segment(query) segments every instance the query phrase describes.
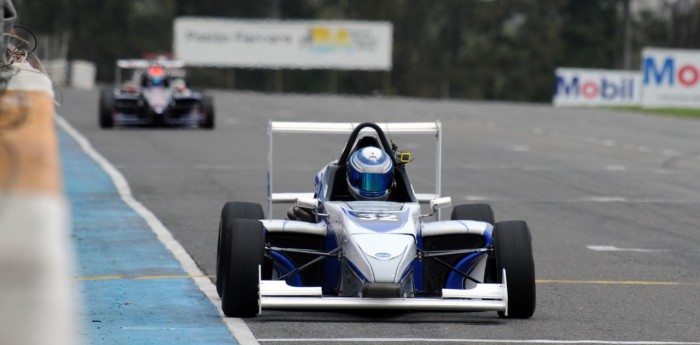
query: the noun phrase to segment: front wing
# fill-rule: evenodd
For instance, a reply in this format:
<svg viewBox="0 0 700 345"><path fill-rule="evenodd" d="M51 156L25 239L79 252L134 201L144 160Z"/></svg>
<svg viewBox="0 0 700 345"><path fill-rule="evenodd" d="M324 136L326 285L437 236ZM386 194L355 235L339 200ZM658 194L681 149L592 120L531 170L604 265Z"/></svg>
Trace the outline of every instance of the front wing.
<svg viewBox="0 0 700 345"><path fill-rule="evenodd" d="M260 282L261 308L266 309L378 309L411 310L477 311L502 311L507 315L508 298L506 273L503 269L503 284L478 284L470 289L442 289L442 297L380 298L322 296L321 287L295 287L287 285L285 281L278 281L266 280Z"/></svg>
<svg viewBox="0 0 700 345"><path fill-rule="evenodd" d="M199 126L205 116L201 110L197 110L201 102L198 98L181 100L173 105L169 105L162 114L155 114L147 104L138 105L138 99L131 97L124 98L117 98L115 103L114 120L117 125L155 125L178 126Z"/></svg>

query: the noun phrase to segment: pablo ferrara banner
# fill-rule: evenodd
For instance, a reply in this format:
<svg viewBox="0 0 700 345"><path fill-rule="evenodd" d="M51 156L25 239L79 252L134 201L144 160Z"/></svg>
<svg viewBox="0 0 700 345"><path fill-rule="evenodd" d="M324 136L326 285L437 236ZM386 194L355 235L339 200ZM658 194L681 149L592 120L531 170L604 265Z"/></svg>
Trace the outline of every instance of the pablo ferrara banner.
<svg viewBox="0 0 700 345"><path fill-rule="evenodd" d="M194 17L182 17L175 20L174 29L174 49L177 59L185 61L188 65L205 66L262 68L331 69L360 70L392 70L392 26L390 22L337 21L235 20Z"/></svg>

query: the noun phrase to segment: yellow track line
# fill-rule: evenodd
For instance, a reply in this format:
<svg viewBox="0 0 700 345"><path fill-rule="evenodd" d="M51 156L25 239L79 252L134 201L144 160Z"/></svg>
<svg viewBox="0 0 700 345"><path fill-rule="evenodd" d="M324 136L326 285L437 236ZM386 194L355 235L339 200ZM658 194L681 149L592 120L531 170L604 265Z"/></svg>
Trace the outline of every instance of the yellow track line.
<svg viewBox="0 0 700 345"><path fill-rule="evenodd" d="M162 275L140 276L135 276L113 275L107 275L103 276L86 276L76 277L76 280L81 281L87 281L110 280L118 280L123 279L142 280L165 279L189 279L202 278L204 277L209 278L213 278L213 275L202 275L198 276L182 275Z"/></svg>
<svg viewBox="0 0 700 345"><path fill-rule="evenodd" d="M603 285L655 285L668 286L691 285L698 285L693 283L673 282L651 281L621 281L599 280L566 280L544 279L537 279L535 283L544 284L568 284L573 285L580 284Z"/></svg>

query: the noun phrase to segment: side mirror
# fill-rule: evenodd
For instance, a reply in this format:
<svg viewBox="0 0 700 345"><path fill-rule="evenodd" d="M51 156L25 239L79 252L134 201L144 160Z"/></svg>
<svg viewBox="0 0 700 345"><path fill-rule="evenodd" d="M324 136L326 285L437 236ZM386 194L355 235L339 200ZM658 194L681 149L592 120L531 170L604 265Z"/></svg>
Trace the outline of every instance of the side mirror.
<svg viewBox="0 0 700 345"><path fill-rule="evenodd" d="M430 201L430 205L431 209L435 212L439 209L451 206L452 204L451 197L444 197L440 198L434 199Z"/></svg>
<svg viewBox="0 0 700 345"><path fill-rule="evenodd" d="M433 216L437 211L439 209L451 206L452 204L451 197L441 197L443 198L438 198L430 200L430 205L432 212L429 214L424 215L420 215L420 218Z"/></svg>
<svg viewBox="0 0 700 345"><path fill-rule="evenodd" d="M314 198L310 198L300 197L296 199L296 205L302 208L308 208L306 209L316 210L318 207L319 203L318 199Z"/></svg>

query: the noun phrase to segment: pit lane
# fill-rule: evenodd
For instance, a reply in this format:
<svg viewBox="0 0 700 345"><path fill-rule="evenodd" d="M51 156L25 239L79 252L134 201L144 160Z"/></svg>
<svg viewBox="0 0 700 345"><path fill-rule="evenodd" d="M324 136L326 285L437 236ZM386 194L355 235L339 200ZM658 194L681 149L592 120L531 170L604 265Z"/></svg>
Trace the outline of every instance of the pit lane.
<svg viewBox="0 0 700 345"><path fill-rule="evenodd" d="M105 131L97 127L97 91L63 90L63 105L57 110L124 174L137 198L159 218L207 274L214 274L218 213L226 200L246 200L265 204L265 174L267 166L267 121L443 121L443 194L451 196L454 202L490 202L498 220L525 219L531 226L538 284L538 306L531 320L503 320L491 313L263 311L262 316L244 321L261 343L325 343L342 338L344 343L373 343L399 339L398 343L484 343L500 339L515 343L529 341L680 342L700 342L697 320L700 307L700 236L697 231L700 183L699 121L593 109L558 109L543 105L423 100L214 92L217 114L217 130L211 131L164 129L120 129ZM277 156L276 167L287 166L275 173L275 185L310 189L316 170L339 154L347 138L324 135L315 139L290 137ZM413 152L416 160L407 167L418 191L431 182L432 145L426 151L420 142L395 136L396 144ZM624 250L594 251L589 246L610 246Z"/></svg>

